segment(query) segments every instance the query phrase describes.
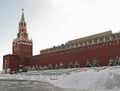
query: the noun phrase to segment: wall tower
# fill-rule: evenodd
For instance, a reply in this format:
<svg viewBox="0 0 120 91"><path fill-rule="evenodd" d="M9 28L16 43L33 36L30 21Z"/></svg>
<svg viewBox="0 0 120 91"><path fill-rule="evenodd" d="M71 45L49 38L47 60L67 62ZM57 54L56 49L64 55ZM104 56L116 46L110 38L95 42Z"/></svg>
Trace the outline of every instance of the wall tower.
<svg viewBox="0 0 120 91"><path fill-rule="evenodd" d="M27 25L25 21L24 14L24 9L22 9L22 13L20 23L19 21L19 26L17 36L17 38L13 40L13 55L17 55L21 58L23 59L29 56L32 56L32 39L31 41L28 37L27 29Z"/></svg>

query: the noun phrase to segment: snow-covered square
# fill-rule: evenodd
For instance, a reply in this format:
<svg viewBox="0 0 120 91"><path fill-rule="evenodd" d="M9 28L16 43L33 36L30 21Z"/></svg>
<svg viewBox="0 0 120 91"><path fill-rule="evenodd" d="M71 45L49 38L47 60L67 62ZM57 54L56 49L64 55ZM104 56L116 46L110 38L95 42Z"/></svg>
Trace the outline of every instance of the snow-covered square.
<svg viewBox="0 0 120 91"><path fill-rule="evenodd" d="M49 70L43 70L33 71L29 71L25 73L11 74L1 74L0 77L1 81L4 81L2 82L9 80L8 83L9 84L4 84L4 86L8 86L11 84L15 84L11 82L17 82L18 85L21 85L26 88L30 88L32 89L26 90L29 91L33 91L32 88L31 87L35 88L39 91L44 91L44 89L46 89L45 91L57 91L61 90L66 91L120 91L120 66L114 66L110 67L104 66L106 67L100 67L82 68L65 69ZM39 84L43 84L42 89L42 90L38 87L42 86ZM23 85L23 83L24 83L27 85ZM19 88L21 87L17 86L19 90ZM44 84L48 84L49 85L44 85ZM23 90L21 91L24 91L24 89L22 88ZM38 89L36 88L37 86L38 88ZM0 86L1 88L1 83ZM20 82L24 82L22 83ZM30 83L31 81L31 85Z"/></svg>

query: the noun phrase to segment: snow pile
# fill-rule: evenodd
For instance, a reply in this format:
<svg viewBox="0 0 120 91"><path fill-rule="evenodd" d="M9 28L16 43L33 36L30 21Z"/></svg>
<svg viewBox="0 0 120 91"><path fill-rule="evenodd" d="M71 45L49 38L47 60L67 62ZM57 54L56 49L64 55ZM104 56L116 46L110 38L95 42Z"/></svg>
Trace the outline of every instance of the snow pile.
<svg viewBox="0 0 120 91"><path fill-rule="evenodd" d="M52 80L48 78L47 78L42 81L46 81L51 83L56 86L58 86L64 88L69 88L74 89L73 91L76 89L78 89L80 91L102 91L100 90L105 91L120 91L119 88L120 90L120 67L118 66L114 67L109 67L101 68L103 67L98 68L94 68L78 69L74 70L65 74L63 74L55 80L54 79ZM55 76L52 77L55 78ZM70 73L69 75L68 73Z"/></svg>
<svg viewBox="0 0 120 91"><path fill-rule="evenodd" d="M100 90L104 91L104 90L106 91L108 88L108 90L112 90L115 89L115 91L120 88L120 67L119 69L115 69L109 68L108 69L97 71L93 69L85 71L79 72L72 72L70 75L62 77L57 80L53 81L48 81L51 83L57 86L64 88L69 88L82 90L89 91L87 90L91 91L95 90L96 91L102 91Z"/></svg>
<svg viewBox="0 0 120 91"><path fill-rule="evenodd" d="M10 74L2 74L0 75L0 79L9 79L26 80L33 80L42 81L46 81L56 86L61 87L66 89L70 89L67 91L120 91L120 66L116 66L112 67L106 67L90 68L81 68L77 69L57 70L53 70L39 71L35 71L24 73L8 75Z"/></svg>

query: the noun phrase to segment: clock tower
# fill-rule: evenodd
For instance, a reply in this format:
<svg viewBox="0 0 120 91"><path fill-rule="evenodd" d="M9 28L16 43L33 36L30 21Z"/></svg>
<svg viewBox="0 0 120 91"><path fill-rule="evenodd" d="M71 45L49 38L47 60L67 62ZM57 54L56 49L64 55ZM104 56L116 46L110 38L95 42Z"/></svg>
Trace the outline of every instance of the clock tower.
<svg viewBox="0 0 120 91"><path fill-rule="evenodd" d="M22 13L20 23L19 21L19 26L17 36L17 38L13 40L13 55L17 55L22 59L24 59L29 56L32 56L32 39L31 41L28 37L27 29L27 25L25 21L24 15L24 11L22 8Z"/></svg>

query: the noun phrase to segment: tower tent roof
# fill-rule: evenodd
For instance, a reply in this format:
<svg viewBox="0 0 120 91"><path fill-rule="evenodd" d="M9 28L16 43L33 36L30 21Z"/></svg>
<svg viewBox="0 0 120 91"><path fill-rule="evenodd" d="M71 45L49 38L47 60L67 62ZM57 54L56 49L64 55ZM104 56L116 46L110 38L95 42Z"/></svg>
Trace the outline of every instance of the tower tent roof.
<svg viewBox="0 0 120 91"><path fill-rule="evenodd" d="M24 13L24 9L22 9L22 13L21 20L23 22L25 22Z"/></svg>

